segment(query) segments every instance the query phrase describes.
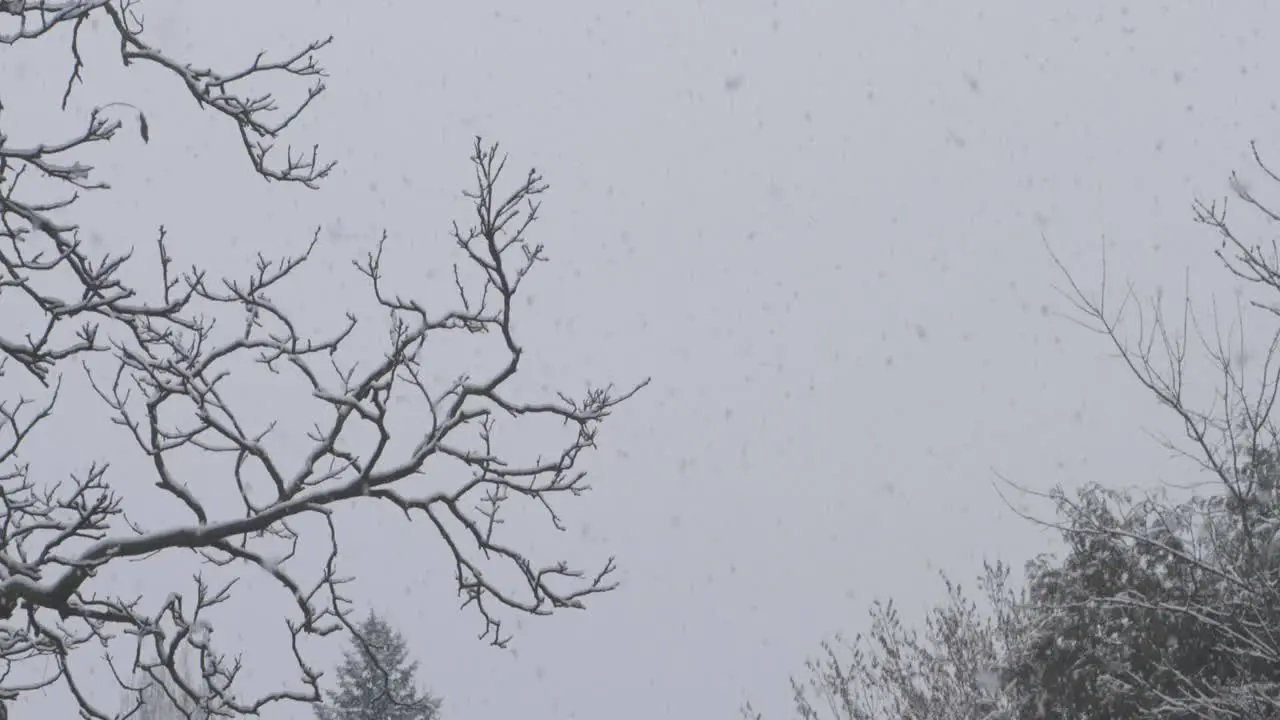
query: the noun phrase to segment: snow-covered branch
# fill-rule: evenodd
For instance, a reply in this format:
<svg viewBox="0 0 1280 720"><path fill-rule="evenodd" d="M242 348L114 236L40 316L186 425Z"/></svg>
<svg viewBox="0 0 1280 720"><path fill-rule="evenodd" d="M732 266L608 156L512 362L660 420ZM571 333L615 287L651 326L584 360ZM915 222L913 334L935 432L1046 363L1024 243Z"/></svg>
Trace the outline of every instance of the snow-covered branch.
<svg viewBox="0 0 1280 720"><path fill-rule="evenodd" d="M510 390L523 358L515 301L528 274L545 259L543 247L529 238L546 184L535 170L507 186L504 154L477 138L471 155L477 181L468 194L476 212L471 227L454 226L456 302L445 309L394 293L385 274L385 242L354 265L391 328L378 346L354 338L366 319L349 313L316 337L306 333L287 299L293 279L304 272L317 241L296 257L259 259L240 279L214 279L198 268L178 273L165 228L156 237L159 259L151 289L124 280L130 254L91 253L63 212L82 194L110 188L76 157L86 146L110 142L128 120L149 137L143 111L119 104L94 110L74 136L10 144L0 104L0 306L0 367L0 666L54 660L52 671L36 684L8 685L0 667L0 699L56 683L75 698L86 717L113 718L88 694L69 660L83 647L125 632L150 650L127 661L105 660L125 688L136 673L164 674L205 712L251 715L276 702L317 700L319 672L306 661L299 638L353 628L344 596L336 509L361 499L394 507L452 555L460 596L481 618L484 638L505 645L503 615L582 607L585 597L611 589L612 559L590 573L558 560L535 562L501 528L503 507L520 498L545 511L549 525L563 529L556 502L586 490L582 454L594 447L601 423L642 386L590 388L578 397L521 398ZM314 56L329 39L271 60L265 53L235 71L203 69L157 50L147 39L135 2L0 0L0 45L69 38L69 94L80 80L79 36L91 14L108 18L99 27L118 36L122 60L162 68L204 107L234 123L255 172L265 178L315 187L332 168L312 151L271 164L272 143L324 88ZM292 596L295 610L285 619L299 673L292 687L249 698L237 691L238 661L218 654L210 610L230 597L234 585L214 587L200 574L189 591L161 598L120 596L98 584L99 573L112 563L147 559L166 549L188 549L210 564L259 574ZM114 431L147 460L149 493L173 499L185 515L163 529L143 528L129 519L127 498L113 487L110 466L85 457L86 471L61 481L47 479L23 452L33 434L53 429L68 373L82 373L115 422ZM228 391L229 376L256 367L298 392L297 404L320 408L301 459L272 450L275 421L259 422L260 405ZM489 340L497 368L442 382L423 369L423 349L449 335ZM544 418L568 427L561 441L526 463L513 459L501 440ZM296 107L280 109L271 95L249 96L236 91L246 79L272 74L315 81ZM302 544L326 547L326 561L318 578L297 570L294 558ZM430 468L451 465L467 479L454 485L410 486ZM204 682L198 689L184 679L173 660L184 646L196 654ZM29 179L67 190L53 200L38 197ZM401 411L430 417L425 426L395 422ZM31 397L15 391L21 379L41 391ZM499 565L518 581L492 579ZM226 328L228 314L245 318L240 327ZM238 498L239 511L227 514L226 498ZM190 457L203 458L194 478Z"/></svg>

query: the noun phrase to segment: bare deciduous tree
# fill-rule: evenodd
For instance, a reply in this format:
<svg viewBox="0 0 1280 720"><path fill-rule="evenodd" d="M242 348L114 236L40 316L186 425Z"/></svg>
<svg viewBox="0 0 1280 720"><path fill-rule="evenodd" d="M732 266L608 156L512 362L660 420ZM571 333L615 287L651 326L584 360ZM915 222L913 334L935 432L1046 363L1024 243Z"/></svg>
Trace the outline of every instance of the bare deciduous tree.
<svg viewBox="0 0 1280 720"><path fill-rule="evenodd" d="M355 264L391 325L380 349L350 341L361 318L350 313L322 337L307 337L282 297L314 249L275 261L263 256L243 279L215 279L198 269L180 273L161 227L152 288L125 279L131 253L92 252L65 213L81 193L109 189L76 155L89 146L110 142L128 122L147 140L150 130L142 110L117 102L89 113L83 131L70 137L12 140L0 130L0 453L0 697L11 699L30 689L59 684L90 718L112 717L84 687L85 663L105 663L123 686L139 673L163 677L211 716L251 715L274 703L320 699L319 674L305 659L300 638L353 629L342 593L333 510L362 497L393 506L431 530L453 557L459 593L483 620L484 636L504 645L503 612L545 614L611 588L612 560L593 573L528 558L499 532L499 511L513 498L534 503L560 528L553 501L585 490L579 456L594 446L601 421L645 383L623 391L598 387L575 399L561 393L530 402L510 391L523 357L514 300L545 250L527 237L547 185L535 170L504 190L505 157L476 139L473 225L452 228L461 263L453 268L458 302L451 308L432 307L394 293L384 276L384 244ZM0 49L28 42L66 43L69 72L63 104L81 80L83 60L77 41L83 32L112 33L125 64L157 67L239 134L253 171L269 180L315 187L334 167L315 153L275 149L275 141L325 87L315 56L328 39L272 61L265 53L235 71L205 70L162 52L145 35L135 0L0 0ZM96 580L108 564L145 559L167 548L191 551L205 562L267 577L295 599L287 624L298 669L293 686L250 698L238 690L239 661L213 651L210 616L232 590L196 575L193 593L176 586L168 597L122 597ZM148 491L179 502L187 518L166 529L147 530L127 519L131 499L114 489L107 464L84 458L85 471L65 480L39 473L42 458L23 455L32 436L55 429L68 374L83 372L114 418L116 432L136 443L153 474ZM255 423L227 387L230 371L253 367L298 381L301 402L321 402L304 456L295 460L273 451L267 442L274 423ZM420 363L425 344L453 335L481 338L494 345L497 368L441 384L432 382ZM554 420L571 431L529 463L516 460L497 441L538 420ZM272 74L314 82L303 100L290 108L242 88ZM326 531L305 534L307 545L327 544L328 562L312 579L291 566L305 517ZM427 463L460 467L468 480L415 493L407 481L423 474ZM140 651L127 661L93 653L96 644L121 635L136 635ZM193 687L174 663L184 646L198 658L203 687ZM424 426L392 423L388 418L409 406L431 419ZM34 682L8 681L10 668L52 667ZM229 496L239 498L240 511L227 516L215 507ZM492 579L495 564L504 565L517 584ZM193 454L202 458L198 481L186 469Z"/></svg>
<svg viewBox="0 0 1280 720"><path fill-rule="evenodd" d="M1158 674L1179 679L1174 690L1145 676L1124 678L1157 697L1150 715L1173 718L1280 717L1280 636L1274 631L1280 614L1280 509L1276 496L1278 432L1274 415L1280 388L1280 253L1274 239L1261 244L1247 238L1280 218L1258 191L1233 174L1230 182L1236 198L1262 226L1253 231L1242 229L1240 218L1227 219L1228 200L1194 203L1195 221L1212 229L1220 245L1214 252L1224 269L1245 286L1228 325L1214 312L1208 320L1194 311L1189 295L1174 316L1166 313L1161 296L1143 303L1129 286L1117 298L1109 297L1104 264L1102 289L1096 294L1084 291L1058 258L1054 258L1069 283L1063 294L1073 303L1084 325L1106 338L1141 385L1174 417L1186 436L1179 440L1161 438L1162 445L1197 465L1209 477L1214 497L1182 507L1199 508L1180 537L1162 537L1110 524L1055 524L1066 532L1110 536L1115 542L1146 545L1184 566L1196 577L1199 602L1175 602L1134 591L1093 599L1094 603L1190 619L1215 649L1204 676L1192 676L1165 661ZM1253 146L1253 159L1265 180L1280 184L1280 179ZM1247 322L1272 326L1261 342L1244 331ZM1206 594L1204 582L1215 584Z"/></svg>

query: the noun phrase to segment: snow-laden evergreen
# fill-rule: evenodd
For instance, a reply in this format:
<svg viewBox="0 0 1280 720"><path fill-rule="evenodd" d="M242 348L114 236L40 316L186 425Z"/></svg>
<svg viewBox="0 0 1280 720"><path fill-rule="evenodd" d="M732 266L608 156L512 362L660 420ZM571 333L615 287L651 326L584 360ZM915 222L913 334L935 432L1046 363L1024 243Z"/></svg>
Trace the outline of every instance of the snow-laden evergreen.
<svg viewBox="0 0 1280 720"><path fill-rule="evenodd" d="M381 617L371 612L366 619L357 625L358 637L353 638L338 671L339 690L329 694L327 702L315 708L318 720L439 720L441 700L418 688L416 678L418 662L410 660L404 638Z"/></svg>

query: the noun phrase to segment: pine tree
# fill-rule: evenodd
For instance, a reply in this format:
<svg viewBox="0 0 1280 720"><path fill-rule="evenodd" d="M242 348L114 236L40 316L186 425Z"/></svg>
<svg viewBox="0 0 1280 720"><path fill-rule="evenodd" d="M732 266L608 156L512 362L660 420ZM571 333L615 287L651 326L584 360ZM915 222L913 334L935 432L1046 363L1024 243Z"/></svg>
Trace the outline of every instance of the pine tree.
<svg viewBox="0 0 1280 720"><path fill-rule="evenodd" d="M338 670L339 691L329 694L329 702L315 707L318 720L438 720L441 700L418 690L415 680L418 663L409 660L405 639L381 617L373 612L357 626L360 637L353 640Z"/></svg>
<svg viewBox="0 0 1280 720"><path fill-rule="evenodd" d="M140 671L137 678L145 682L140 692L125 701L129 707L141 700L141 706L133 717L137 720L207 720L210 716L208 712L198 709L198 703L186 694L163 669L157 671L160 679ZM190 649L184 646L178 650L178 669L188 686L200 689L201 683L197 674L193 672L194 659L191 655Z"/></svg>

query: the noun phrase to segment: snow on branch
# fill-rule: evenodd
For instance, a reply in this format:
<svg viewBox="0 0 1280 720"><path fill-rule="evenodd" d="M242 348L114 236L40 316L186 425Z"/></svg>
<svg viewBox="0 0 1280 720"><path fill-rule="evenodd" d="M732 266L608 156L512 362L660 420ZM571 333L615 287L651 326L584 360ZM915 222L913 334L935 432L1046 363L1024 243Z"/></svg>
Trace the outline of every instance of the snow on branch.
<svg viewBox="0 0 1280 720"><path fill-rule="evenodd" d="M503 613L547 614L612 588L612 559L591 571L529 557L501 529L500 511L511 499L522 498L545 510L548 525L563 529L556 502L587 489L581 456L594 447L602 421L648 382L525 401L508 390L524 358L514 301L529 274L545 259L544 247L529 237L547 185L535 170L507 184L505 154L477 138L472 151L474 224L454 227L456 302L450 307L429 307L388 287L384 241L354 266L391 325L379 348L352 340L364 318L348 312L321 335L307 335L285 301L317 243L294 257L262 257L240 278L215 279L199 268L179 272L163 227L155 239L159 257L149 289L123 279L131 254L91 253L63 212L83 193L110 190L76 155L87 146L110 142L123 125L110 106L91 112L81 133L20 147L7 143L0 104L0 300L36 319L34 330L0 321L0 700L56 684L73 696L87 718L113 718L87 693L70 658L111 636L135 635L141 650L131 661L105 660L122 687L137 691L129 677L163 675L203 711L223 715L255 714L272 703L319 700L318 672L305 660L300 638L354 629L341 588L341 540L332 515L358 498L393 506L447 550L453 561L459 594L482 622L483 638L504 646ZM234 123L254 171L265 178L316 187L334 165L288 151L282 165L269 163L273 142L325 87L313 56L329 39L271 60L265 52L235 72L203 69L162 53L146 40L135 2L0 0L0 44L70 37L68 94L81 76L77 39L89 15L106 15L124 61L161 67L207 109ZM120 596L95 582L104 567L171 549L188 549L210 564L258 573L294 598L287 624L298 674L292 687L249 698L237 691L238 660L219 654L210 610L230 598L235 583L216 587L197 574L193 591L161 598ZM22 451L30 438L56 422L68 373L83 373L122 435L148 460L148 492L176 500L186 516L165 529L144 529L128 519L126 498L113 487L109 465L86 458L87 469L66 479L48 479ZM321 404L301 462L274 453L266 441L274 424L257 427L248 406L225 390L231 370L253 365L293 379L301 403ZM422 365L425 345L451 335L489 339L499 366L442 383L430 380ZM516 462L498 441L528 422L553 419L571 430L532 462ZM270 95L238 95L237 83L264 73L315 80L304 102L282 111ZM468 478L455 487L416 492L407 483L428 469L449 462ZM300 544L326 546L327 560L317 579L296 571L291 562ZM40 682L8 685L4 668L50 660L53 668ZM239 501L240 511L229 516L192 487L210 484ZM204 680L195 688L174 663L183 647L195 654ZM25 190L34 176L67 189L62 198L40 200ZM397 424L389 418L407 405L430 416L425 426ZM179 459L193 455L209 459L197 484ZM231 333L213 322L230 312L246 319ZM35 380L42 393L16 394L18 375ZM249 490L250 475L267 479L267 493ZM492 579L499 564L515 582Z"/></svg>

